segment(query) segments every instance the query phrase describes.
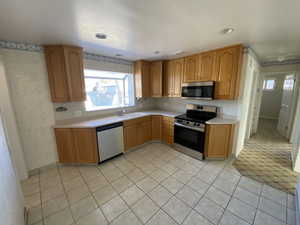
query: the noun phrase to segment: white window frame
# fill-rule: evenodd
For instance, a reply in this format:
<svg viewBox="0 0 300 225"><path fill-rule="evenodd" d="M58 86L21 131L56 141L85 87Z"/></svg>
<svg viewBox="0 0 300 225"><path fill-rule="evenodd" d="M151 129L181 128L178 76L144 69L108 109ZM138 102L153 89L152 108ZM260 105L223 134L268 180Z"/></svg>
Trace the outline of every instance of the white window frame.
<svg viewBox="0 0 300 225"><path fill-rule="evenodd" d="M91 108L87 106L87 102L88 100L85 101L85 111L89 112L96 111L101 111L116 110L126 108L135 107L136 105L135 89L134 76L133 78L133 82L132 86L133 90L133 104L131 105L125 105L119 106L121 105L115 106L105 106L101 107L101 106L93 108ZM123 79L121 78L104 77L99 77L91 75L85 75L85 72L84 75L84 79L88 78L91 79L100 79L119 80L124 80L129 77L127 76L132 74L131 73L127 73L117 72L115 73L120 73L125 75ZM110 72L114 73L116 72L102 70L86 69L84 69L84 71L86 70L104 72ZM86 93L86 94L88 98L88 93ZM123 98L125 95L125 93L122 94L124 94Z"/></svg>

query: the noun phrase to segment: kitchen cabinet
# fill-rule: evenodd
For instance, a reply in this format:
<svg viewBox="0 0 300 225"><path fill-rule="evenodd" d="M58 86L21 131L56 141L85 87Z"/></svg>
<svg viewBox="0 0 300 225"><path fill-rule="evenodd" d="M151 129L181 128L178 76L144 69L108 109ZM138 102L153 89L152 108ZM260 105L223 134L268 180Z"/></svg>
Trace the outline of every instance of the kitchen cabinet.
<svg viewBox="0 0 300 225"><path fill-rule="evenodd" d="M146 142L150 141L152 138L152 123L151 116L145 116L147 117L143 117L126 121L125 120L123 124L124 128L124 147L125 151L127 151L131 148L144 144Z"/></svg>
<svg viewBox="0 0 300 225"><path fill-rule="evenodd" d="M235 46L222 49L216 51L216 62L214 80L216 81L215 92L215 99L236 99L239 93L240 75L242 63L243 49L242 45L237 45L239 46Z"/></svg>
<svg viewBox="0 0 300 225"><path fill-rule="evenodd" d="M210 124L206 126L205 148L205 149L204 153L206 158L227 158L230 154L232 150L232 142L234 129L234 125L230 124Z"/></svg>
<svg viewBox="0 0 300 225"><path fill-rule="evenodd" d="M178 59L166 61L165 65L164 82L164 95L170 97L180 97L181 95L181 86L184 68L184 59L182 58Z"/></svg>
<svg viewBox="0 0 300 225"><path fill-rule="evenodd" d="M163 116L162 123L162 141L168 144L173 144L174 142L174 118L165 116Z"/></svg>
<svg viewBox="0 0 300 225"><path fill-rule="evenodd" d="M50 86L51 98L53 102L63 102L84 101L86 100L85 85L84 81L83 62L83 52L82 48L74 46L54 45L48 45L44 46L44 50L48 74L49 86Z"/></svg>
<svg viewBox="0 0 300 225"><path fill-rule="evenodd" d="M141 60L134 62L134 75L135 81L136 97L139 98L146 98L151 96L150 83L150 62L142 60Z"/></svg>
<svg viewBox="0 0 300 225"><path fill-rule="evenodd" d="M96 129L92 128L55 128L55 132L57 148L59 158L59 162L64 163L98 163L99 159L96 140Z"/></svg>
<svg viewBox="0 0 300 225"><path fill-rule="evenodd" d="M212 51L208 52L199 54L198 63L199 63L197 81L210 81L214 80L214 73L216 57L216 53L215 51Z"/></svg>
<svg viewBox="0 0 300 225"><path fill-rule="evenodd" d="M198 81L199 65L199 56L198 54L196 55L188 56L184 58L184 71L183 82L193 82Z"/></svg>
<svg viewBox="0 0 300 225"><path fill-rule="evenodd" d="M154 115L153 117L152 115L152 140L161 140L162 136L162 116L158 115Z"/></svg>
<svg viewBox="0 0 300 225"><path fill-rule="evenodd" d="M150 64L150 79L151 97L162 97L163 93L162 94L163 88L163 62L161 61L152 61Z"/></svg>

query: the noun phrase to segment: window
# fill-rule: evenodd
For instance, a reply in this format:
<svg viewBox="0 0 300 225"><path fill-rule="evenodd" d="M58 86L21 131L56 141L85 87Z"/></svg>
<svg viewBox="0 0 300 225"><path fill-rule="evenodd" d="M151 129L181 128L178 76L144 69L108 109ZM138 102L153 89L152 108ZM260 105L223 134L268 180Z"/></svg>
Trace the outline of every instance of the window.
<svg viewBox="0 0 300 225"><path fill-rule="evenodd" d="M85 82L86 91L87 97L85 104L87 111L100 110L114 108L132 106L135 104L133 75L132 74L113 72L93 70L84 70Z"/></svg>
<svg viewBox="0 0 300 225"><path fill-rule="evenodd" d="M263 86L263 90L270 91L274 90L275 88L275 83L276 85L275 79L267 79L269 80L264 80Z"/></svg>

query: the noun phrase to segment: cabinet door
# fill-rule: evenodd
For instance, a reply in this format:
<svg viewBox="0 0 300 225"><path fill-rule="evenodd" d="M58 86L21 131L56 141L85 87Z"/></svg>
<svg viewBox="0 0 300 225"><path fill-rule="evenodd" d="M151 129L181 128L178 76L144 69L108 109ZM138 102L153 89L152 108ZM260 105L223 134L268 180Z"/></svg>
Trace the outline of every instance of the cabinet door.
<svg viewBox="0 0 300 225"><path fill-rule="evenodd" d="M150 97L150 67L149 62L141 60L140 61L136 61L134 67L135 85L136 93L136 97L141 98Z"/></svg>
<svg viewBox="0 0 300 225"><path fill-rule="evenodd" d="M125 148L124 148L126 152L129 149L134 147L137 146L137 126L135 125L130 125L132 126L124 127L124 142Z"/></svg>
<svg viewBox="0 0 300 225"><path fill-rule="evenodd" d="M195 55L191 56L185 57L184 66L184 82L192 82L197 81L197 76L199 67L198 62L198 55Z"/></svg>
<svg viewBox="0 0 300 225"><path fill-rule="evenodd" d="M97 141L96 134L96 129L90 128L73 128L72 130L74 145L75 152L76 158L78 163L98 163L98 153L96 141Z"/></svg>
<svg viewBox="0 0 300 225"><path fill-rule="evenodd" d="M64 128L56 128L55 131L56 140L59 162L64 163L75 163L76 161L76 159L74 149L73 137L72 133L72 129Z"/></svg>
<svg viewBox="0 0 300 225"><path fill-rule="evenodd" d="M164 71L164 95L169 97L173 96L174 92L174 83L173 74L174 76L173 69L174 61L172 60L170 60L165 62Z"/></svg>
<svg viewBox="0 0 300 225"><path fill-rule="evenodd" d="M137 145L141 145L151 140L152 136L151 126L152 126L151 120L147 122L141 123L137 125L137 137L136 135L137 141Z"/></svg>
<svg viewBox="0 0 300 225"><path fill-rule="evenodd" d="M163 86L162 73L163 72L162 65L163 67L162 61L153 61L155 62L151 62L150 68L151 88L151 96L154 97L162 97L162 84Z"/></svg>
<svg viewBox="0 0 300 225"><path fill-rule="evenodd" d="M158 116L152 116L152 139L155 140L161 140L162 136L162 116L156 115Z"/></svg>
<svg viewBox="0 0 300 225"><path fill-rule="evenodd" d="M232 125L224 124L226 125L209 125L207 126L208 128L206 132L205 156L208 158L227 158L229 154L231 147L231 142L232 134L231 136L232 129Z"/></svg>
<svg viewBox="0 0 300 225"><path fill-rule="evenodd" d="M70 100L73 101L85 101L86 99L85 86L84 78L83 63L83 55L82 48L76 47L72 47L66 46L65 48L64 46L65 57L66 67L69 83Z"/></svg>
<svg viewBox="0 0 300 225"><path fill-rule="evenodd" d="M51 97L53 102L66 102L70 100L69 92L68 81L65 64L65 60L63 48L62 48L58 46L45 46L44 51L45 49L45 56L48 74L49 85L50 87Z"/></svg>
<svg viewBox="0 0 300 225"><path fill-rule="evenodd" d="M184 68L184 59L175 59L173 65L173 81L174 89L173 96L176 97L180 97L181 95L181 87L182 79Z"/></svg>
<svg viewBox="0 0 300 225"><path fill-rule="evenodd" d="M199 71L198 75L199 75L197 80L202 81L209 81L213 80L214 69L215 67L216 52L214 51L205 53L199 55Z"/></svg>
<svg viewBox="0 0 300 225"><path fill-rule="evenodd" d="M233 99L237 97L239 86L239 79L240 73L239 75L241 63L242 47L238 45L238 47L227 48L222 50L217 51L216 56L216 70L215 74L216 84L215 97L218 99Z"/></svg>

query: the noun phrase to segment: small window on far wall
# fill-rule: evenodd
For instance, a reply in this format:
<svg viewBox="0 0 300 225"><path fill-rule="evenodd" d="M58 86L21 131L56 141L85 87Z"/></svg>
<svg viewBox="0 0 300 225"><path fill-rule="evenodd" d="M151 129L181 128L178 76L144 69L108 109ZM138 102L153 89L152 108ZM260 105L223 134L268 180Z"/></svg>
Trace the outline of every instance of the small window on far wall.
<svg viewBox="0 0 300 225"><path fill-rule="evenodd" d="M87 111L101 110L115 108L132 106L135 104L133 75L131 74L115 72L104 71L94 70L90 70L84 69L85 84L87 99L85 105Z"/></svg>
<svg viewBox="0 0 300 225"><path fill-rule="evenodd" d="M267 91L271 91L275 89L275 85L276 83L275 79L266 79L268 80L264 80L263 86L263 90Z"/></svg>

